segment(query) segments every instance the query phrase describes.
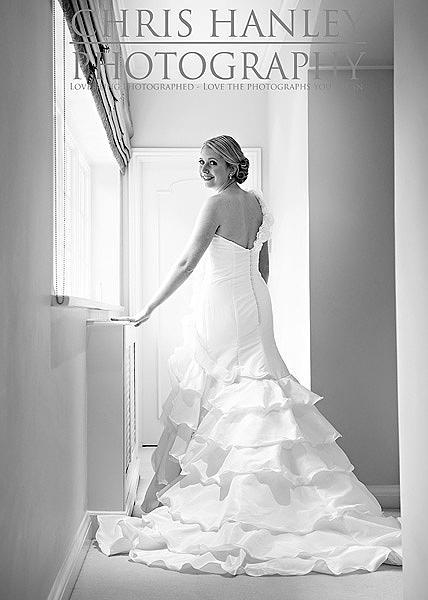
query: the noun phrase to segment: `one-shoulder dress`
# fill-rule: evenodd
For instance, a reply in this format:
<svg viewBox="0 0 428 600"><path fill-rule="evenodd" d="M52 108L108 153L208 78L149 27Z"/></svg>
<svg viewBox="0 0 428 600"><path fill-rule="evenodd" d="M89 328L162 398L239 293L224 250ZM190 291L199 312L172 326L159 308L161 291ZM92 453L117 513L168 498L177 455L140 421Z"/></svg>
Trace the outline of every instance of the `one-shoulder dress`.
<svg viewBox="0 0 428 600"><path fill-rule="evenodd" d="M341 435L315 406L323 398L301 384L288 370L277 348L274 336L271 300L268 287L258 269L260 248L271 236L273 215L261 191L252 190L261 205L263 219L253 246L247 248L216 234L205 253L190 312L183 319L183 342L169 358L171 391L163 406L163 432L152 458L155 474L142 505L142 516L99 515L96 539L102 552L107 555L127 553L132 561L179 571L195 571L234 575L301 575L312 572L338 575L358 570L375 571L382 563L402 565L401 519L385 515L377 499L353 473L354 466L336 442Z"/></svg>

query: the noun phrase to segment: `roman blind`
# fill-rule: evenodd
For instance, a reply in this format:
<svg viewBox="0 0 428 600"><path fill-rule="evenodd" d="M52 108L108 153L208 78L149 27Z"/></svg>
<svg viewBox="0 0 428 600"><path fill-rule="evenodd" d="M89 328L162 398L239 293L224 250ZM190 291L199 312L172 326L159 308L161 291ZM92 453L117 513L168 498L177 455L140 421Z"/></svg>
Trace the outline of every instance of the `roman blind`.
<svg viewBox="0 0 428 600"><path fill-rule="evenodd" d="M90 89L106 133L110 146L123 174L126 170L131 154L131 145L130 140L133 135L133 126L130 112L128 88L122 50L116 25L112 0L59 0L65 16L82 72Z"/></svg>

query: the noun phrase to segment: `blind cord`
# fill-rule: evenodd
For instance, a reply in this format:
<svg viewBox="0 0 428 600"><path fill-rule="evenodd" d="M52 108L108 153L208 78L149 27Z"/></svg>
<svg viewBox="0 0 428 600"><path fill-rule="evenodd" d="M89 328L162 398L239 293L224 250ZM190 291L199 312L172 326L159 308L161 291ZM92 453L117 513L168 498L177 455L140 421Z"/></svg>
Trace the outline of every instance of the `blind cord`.
<svg viewBox="0 0 428 600"><path fill-rule="evenodd" d="M57 97L56 86L57 82L56 61L57 56L56 49L56 0L53 0L53 84L53 156L54 178L54 240L55 288L54 290L57 304L63 304L65 300L65 282L66 260L65 252L66 248L66 144L65 121L66 114L65 99L66 92L65 57L66 40L65 29L66 24L64 13L63 16L63 33L62 40L63 62L63 79L62 83L63 93L63 189L63 244L62 277L62 299L58 294L58 228L58 174L57 169L58 165L57 158Z"/></svg>

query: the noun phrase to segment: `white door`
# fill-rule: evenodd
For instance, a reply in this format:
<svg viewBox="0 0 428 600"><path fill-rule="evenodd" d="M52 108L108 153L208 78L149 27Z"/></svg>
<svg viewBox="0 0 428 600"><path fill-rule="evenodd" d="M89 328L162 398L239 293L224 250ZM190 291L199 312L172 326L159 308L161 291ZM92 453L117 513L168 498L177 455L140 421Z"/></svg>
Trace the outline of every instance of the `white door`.
<svg viewBox="0 0 428 600"><path fill-rule="evenodd" d="M130 212L133 228L130 268L130 308L131 314L140 309L155 293L184 249L202 202L212 192L206 190L198 174L199 149L134 149L129 175ZM188 312L195 272L180 288L155 311L149 320L136 329L140 360L137 366L136 383L140 405L137 412L140 444L156 445L163 427L159 419L163 404L171 389L168 367L168 359L175 347L182 344L181 320ZM243 186L247 189L260 187L260 149L243 149L251 164L251 176Z"/></svg>

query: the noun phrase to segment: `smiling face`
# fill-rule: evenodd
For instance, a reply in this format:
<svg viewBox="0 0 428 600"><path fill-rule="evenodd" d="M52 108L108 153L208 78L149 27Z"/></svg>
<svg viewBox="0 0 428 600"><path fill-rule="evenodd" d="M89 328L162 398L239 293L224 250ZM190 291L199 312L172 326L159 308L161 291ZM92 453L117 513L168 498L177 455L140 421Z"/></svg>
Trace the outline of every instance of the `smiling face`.
<svg viewBox="0 0 428 600"><path fill-rule="evenodd" d="M232 180L229 178L229 174L234 172L234 168L227 164L224 158L216 152L208 147L204 146L201 150L199 162L199 173L204 182L206 187L217 189L225 185Z"/></svg>

